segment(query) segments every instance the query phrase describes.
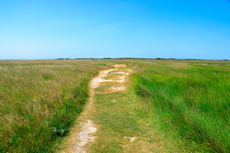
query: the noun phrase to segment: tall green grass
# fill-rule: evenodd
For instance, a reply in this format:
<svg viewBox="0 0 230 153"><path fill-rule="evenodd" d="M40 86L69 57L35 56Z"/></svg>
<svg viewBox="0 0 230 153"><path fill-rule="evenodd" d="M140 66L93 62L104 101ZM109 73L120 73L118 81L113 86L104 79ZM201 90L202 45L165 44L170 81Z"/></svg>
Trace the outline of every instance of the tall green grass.
<svg viewBox="0 0 230 153"><path fill-rule="evenodd" d="M60 139L68 133L69 128L78 115L82 110L85 103L88 97L88 85L90 80L97 74L99 70L107 69L108 67L95 63L83 61L73 61L75 60L68 61L62 60L64 61L1 61L0 64L0 152L52 152L52 145L59 139Z"/></svg>
<svg viewBox="0 0 230 153"><path fill-rule="evenodd" d="M184 147L189 151L194 152L230 152L230 74L229 62L227 62L220 64L204 62L197 63L189 62L191 63L183 62L167 62L155 62L136 65L136 72L132 75L134 87L136 94L143 98L143 101L150 101L152 106L151 110L155 116L159 118L160 129L167 135L172 135L178 142L181 141L184 143Z"/></svg>

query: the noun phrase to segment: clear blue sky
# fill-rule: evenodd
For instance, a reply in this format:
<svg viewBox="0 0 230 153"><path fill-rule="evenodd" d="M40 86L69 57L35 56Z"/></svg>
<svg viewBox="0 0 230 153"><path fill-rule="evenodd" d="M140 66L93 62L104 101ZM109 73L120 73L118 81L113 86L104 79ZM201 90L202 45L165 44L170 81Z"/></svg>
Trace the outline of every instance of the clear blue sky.
<svg viewBox="0 0 230 153"><path fill-rule="evenodd" d="M84 57L91 58L110 57L114 58L118 57L165 58L187 58L210 59L230 59L230 0L0 0L0 59L44 59L67 58L80 58Z"/></svg>

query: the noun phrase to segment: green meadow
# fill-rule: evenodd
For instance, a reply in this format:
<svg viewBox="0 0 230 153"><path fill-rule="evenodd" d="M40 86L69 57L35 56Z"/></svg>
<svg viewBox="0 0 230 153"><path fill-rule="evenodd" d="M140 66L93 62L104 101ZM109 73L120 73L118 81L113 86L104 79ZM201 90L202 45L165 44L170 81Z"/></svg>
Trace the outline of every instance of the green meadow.
<svg viewBox="0 0 230 153"><path fill-rule="evenodd" d="M230 152L230 113L230 62L210 61L153 61L148 63L139 63L134 74L132 75L134 92L149 106L148 115L152 116L152 125L157 128L164 138L168 145L172 144L171 151L173 151L173 146L176 148L181 148L180 152Z"/></svg>
<svg viewBox="0 0 230 153"><path fill-rule="evenodd" d="M46 61L1 61L0 64L0 152L52 152L51 147L54 143L58 141L68 133L69 128L78 115L82 110L85 103L88 97L88 87L89 81L103 69L108 69L108 67L101 64L96 64L92 61L82 60L75 61L65 60L48 60Z"/></svg>
<svg viewBox="0 0 230 153"><path fill-rule="evenodd" d="M221 152L226 153L230 151L230 61L224 61L178 60L165 60L159 59L155 60L145 59L100 59L95 60L91 59L79 60L45 60L23 61L0 61L0 152L20 152L24 153L35 152L54 152L56 146L61 143L62 139L69 134L69 130L82 111L89 98L89 82L102 70L111 69L113 64L127 64L126 70L132 70L132 74L126 78L127 91L121 93L117 92L110 95L96 95L95 108L96 111L91 113L95 116L94 122L99 125L103 130L98 132L98 136L97 140L92 147L93 152L105 152L109 150L112 152L125 152L120 144L128 143L128 139L123 139L124 136L130 137L135 136L140 137L144 140L148 141L148 146L154 146L158 147L165 152ZM131 147L133 151L142 145L137 139ZM104 91L105 85L96 90ZM107 79L115 77L109 74ZM111 103L115 98L118 103ZM107 147L110 141L113 146Z"/></svg>

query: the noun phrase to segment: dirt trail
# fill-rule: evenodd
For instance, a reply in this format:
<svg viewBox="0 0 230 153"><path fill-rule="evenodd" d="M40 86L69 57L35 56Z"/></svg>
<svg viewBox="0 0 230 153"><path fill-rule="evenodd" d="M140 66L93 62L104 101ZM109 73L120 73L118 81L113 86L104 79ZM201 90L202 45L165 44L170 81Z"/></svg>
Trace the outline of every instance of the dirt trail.
<svg viewBox="0 0 230 153"><path fill-rule="evenodd" d="M125 65L114 65L115 69L112 69L100 72L98 76L93 79L90 84L90 99L81 115L78 119L75 126L71 130L70 136L65 139L63 144L66 149L60 153L84 153L89 152L93 153L106 152L164 152L163 143L155 133L146 118L140 117L138 112L143 110L141 105L131 90L126 90L126 84L128 85L126 77L133 71L127 69Z"/></svg>
<svg viewBox="0 0 230 153"><path fill-rule="evenodd" d="M114 65L115 69L111 69L103 71L100 72L98 76L93 79L90 84L90 97L89 102L86 106L85 109L82 114L79 118L78 121L81 125L76 125L71 129L69 130L71 131L70 136L67 137L64 141L64 146L69 146L65 148L67 149L62 150L61 153L65 153L69 152L74 153L86 153L89 147L90 143L94 141L95 140L95 136L94 135L97 130L97 125L94 124L92 120L91 112L94 111L93 105L94 101L94 99L95 89L99 87L102 83L111 82L124 82L126 76L130 74L128 73L122 72L111 72L118 70L118 68L124 68L127 66L123 65ZM119 74L124 76L114 79L105 79L110 72L113 74ZM123 90L126 88L123 86L116 86L112 87L110 92L114 92L116 91ZM85 145L86 146L88 147L86 149Z"/></svg>

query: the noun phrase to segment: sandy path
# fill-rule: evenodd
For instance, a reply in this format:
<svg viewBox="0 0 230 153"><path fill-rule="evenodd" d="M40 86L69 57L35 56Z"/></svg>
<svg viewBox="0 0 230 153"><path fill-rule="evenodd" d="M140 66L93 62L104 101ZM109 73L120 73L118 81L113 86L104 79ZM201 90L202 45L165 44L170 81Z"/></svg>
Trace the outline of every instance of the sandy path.
<svg viewBox="0 0 230 153"><path fill-rule="evenodd" d="M86 153L91 143L95 140L95 136L94 135L96 132L98 128L97 127L93 122L91 118L91 112L94 111L93 104L94 103L94 99L95 89L100 86L101 83L110 82L124 82L126 76L130 74L129 73L119 72L111 72L116 70L120 67L127 67L124 65L115 65L113 66L117 69L113 69L102 71L100 72L98 76L93 79L90 84L90 96L89 103L85 106L85 110L82 113L77 122L79 122L81 126L77 125L76 125L69 130L71 131L70 136L69 136L63 141L66 149L62 151L61 152L61 153L65 153L69 152L74 153ZM109 73L117 74L121 74L124 76L117 78L116 79L116 80L109 79L109 80L104 79L108 74ZM124 90L126 88L123 86L116 86L111 88L114 91Z"/></svg>
<svg viewBox="0 0 230 153"><path fill-rule="evenodd" d="M92 120L86 118L81 124L82 124L81 131L77 134L78 136L78 141L72 151L74 153L86 153L86 149L83 147L87 144L94 141L95 137L94 134L97 130L97 127L94 125ZM93 108L89 109L89 107L92 107L94 101L94 89L100 86L100 83L105 82L111 82L114 80L108 80L102 79L107 76L107 74L116 69L109 69L111 70L101 71L98 76L91 81L90 86L91 90L90 106L89 105L87 110L86 108L86 112L80 117L84 118L84 116L82 116L87 114L85 113L90 113L90 111Z"/></svg>
<svg viewBox="0 0 230 153"><path fill-rule="evenodd" d="M100 72L98 76L93 79L90 83L90 95L89 102L85 104L84 110L73 126L70 130L70 135L64 139L61 148L66 149L60 152L63 153L85 153L90 152L92 153L105 152L165 152L163 145L165 144L155 133L148 116L140 116L138 112L150 106L148 105L143 105L126 86L130 85L126 79L126 78L132 71L125 68L125 65L114 65L115 69L112 69Z"/></svg>

